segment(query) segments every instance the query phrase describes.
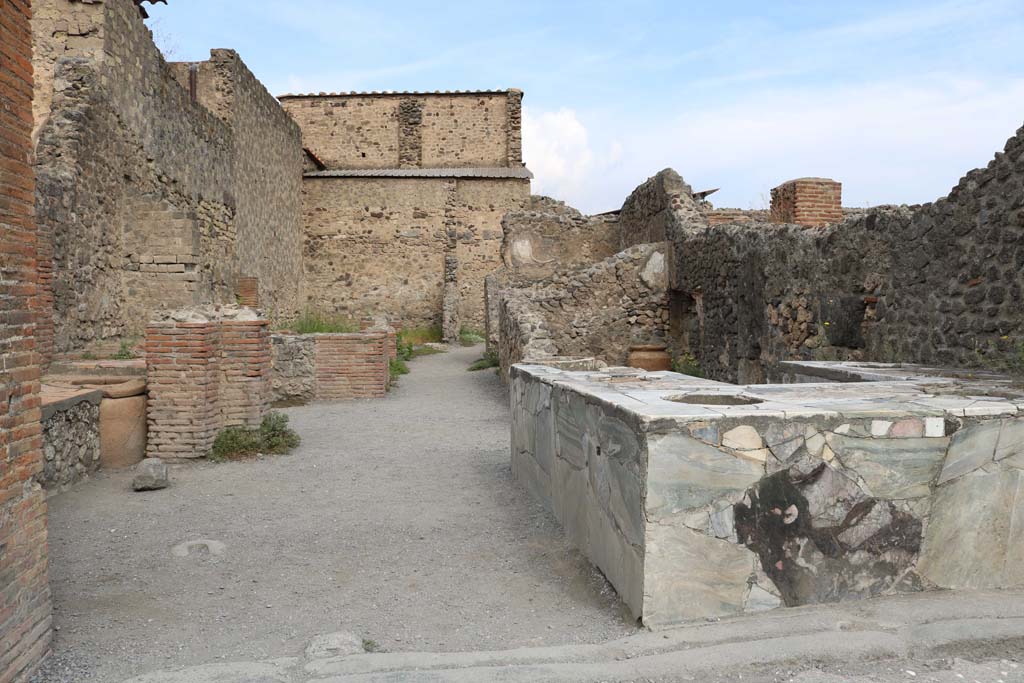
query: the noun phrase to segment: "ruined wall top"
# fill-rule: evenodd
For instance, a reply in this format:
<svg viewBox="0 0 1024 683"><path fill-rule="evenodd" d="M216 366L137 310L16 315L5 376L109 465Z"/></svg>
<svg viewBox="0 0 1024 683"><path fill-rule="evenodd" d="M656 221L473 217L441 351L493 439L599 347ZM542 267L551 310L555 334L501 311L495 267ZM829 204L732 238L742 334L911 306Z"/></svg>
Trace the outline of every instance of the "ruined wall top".
<svg viewBox="0 0 1024 683"><path fill-rule="evenodd" d="M693 195L693 190L675 170L669 168L663 170L637 187L626 200L619 214L621 230L621 249L634 245L671 240L678 231L690 228L706 227L707 221Z"/></svg>
<svg viewBox="0 0 1024 683"><path fill-rule="evenodd" d="M279 100L302 128L304 144L329 170L348 169L371 169L386 170L405 169L522 168L521 115L522 91L511 89L490 91L332 93L316 95L284 95Z"/></svg>

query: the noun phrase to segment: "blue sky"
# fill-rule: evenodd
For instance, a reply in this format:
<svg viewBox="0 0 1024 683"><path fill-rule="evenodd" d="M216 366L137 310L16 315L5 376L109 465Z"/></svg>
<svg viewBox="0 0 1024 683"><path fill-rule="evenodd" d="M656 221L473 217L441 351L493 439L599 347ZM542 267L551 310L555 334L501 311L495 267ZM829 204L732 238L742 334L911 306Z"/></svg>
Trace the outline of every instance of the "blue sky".
<svg viewBox="0 0 1024 683"><path fill-rule="evenodd" d="M764 208L770 188L794 176L828 176L843 182L846 206L928 202L947 193L966 171L986 164L1024 120L1024 0L901 2L703 2L652 0L625 2L489 1L430 3L255 0L172 0L149 10L158 43L175 60L202 60L213 47L233 47L274 94L290 92L520 88L525 91L524 157L535 174L534 191L555 196L589 213L617 208L632 188L663 167L673 166L695 189L722 188L711 200L718 206Z"/></svg>

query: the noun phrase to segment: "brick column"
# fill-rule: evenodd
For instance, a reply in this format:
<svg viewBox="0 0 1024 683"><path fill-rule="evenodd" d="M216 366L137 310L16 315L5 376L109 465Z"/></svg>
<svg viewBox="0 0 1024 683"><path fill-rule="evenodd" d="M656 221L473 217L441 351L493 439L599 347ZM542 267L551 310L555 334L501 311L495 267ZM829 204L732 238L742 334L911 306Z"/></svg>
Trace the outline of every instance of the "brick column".
<svg viewBox="0 0 1024 683"><path fill-rule="evenodd" d="M221 427L222 415L219 403L220 377L219 359L220 327L216 321L184 322L167 319L150 323L146 330L145 348L147 364L148 397L147 414L148 427L147 456L174 460L204 457L208 453Z"/></svg>
<svg viewBox="0 0 1024 683"><path fill-rule="evenodd" d="M21 683L28 680L49 648L51 629L51 599L48 582L48 553L45 496L37 480L42 471L42 450L40 391L40 359L36 343L38 308L37 232L34 217L35 182L31 166L32 96L33 82L29 0L5 0L0 3L0 153L0 405L4 405L0 417L0 683Z"/></svg>
<svg viewBox="0 0 1024 683"><path fill-rule="evenodd" d="M199 458L207 455L220 431L229 426L258 427L270 405L271 348L268 322L251 309L235 306L211 307L188 308L168 315L147 325L145 346L148 375L149 396L147 408L148 435L147 456L173 460Z"/></svg>
<svg viewBox="0 0 1024 683"><path fill-rule="evenodd" d="M271 354L269 327L268 321L263 319L252 321L240 321L224 320L221 329L221 373L220 400L224 427L243 426L250 428L258 427L269 408L271 399L270 390Z"/></svg>
<svg viewBox="0 0 1024 683"><path fill-rule="evenodd" d="M236 287L236 293L239 305L254 308L259 307L259 287L258 278L252 277L238 277Z"/></svg>
<svg viewBox="0 0 1024 683"><path fill-rule="evenodd" d="M384 330L349 334L315 334L316 398L324 400L367 398L380 398L386 395L388 380L388 354L387 350L388 334Z"/></svg>
<svg viewBox="0 0 1024 683"><path fill-rule="evenodd" d="M833 180L825 178L803 178L785 182L771 191L771 221L778 223L790 223L810 227L819 227L839 222L843 219L841 184Z"/></svg>

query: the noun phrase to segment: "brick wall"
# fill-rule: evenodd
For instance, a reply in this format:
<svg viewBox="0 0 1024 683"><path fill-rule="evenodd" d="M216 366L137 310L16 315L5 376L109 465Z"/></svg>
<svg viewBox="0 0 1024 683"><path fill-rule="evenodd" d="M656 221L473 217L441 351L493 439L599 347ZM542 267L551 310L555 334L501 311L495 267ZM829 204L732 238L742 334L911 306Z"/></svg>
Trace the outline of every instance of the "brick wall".
<svg viewBox="0 0 1024 683"><path fill-rule="evenodd" d="M841 204L841 183L825 178L802 178L783 183L771 191L771 218L772 222L796 224L808 227L819 227L843 221L843 212Z"/></svg>
<svg viewBox="0 0 1024 683"><path fill-rule="evenodd" d="M34 340L35 328L32 310L37 292L36 235L33 214L34 179L30 163L32 122L32 82L30 12L29 0L0 0L0 401L6 408L0 419L0 683L25 682L49 648L51 629L51 602L47 577L46 498L36 479L42 471L39 381L39 359Z"/></svg>
<svg viewBox="0 0 1024 683"><path fill-rule="evenodd" d="M270 391L269 384L271 357L269 327L267 320L243 321L226 320L221 324L221 345L220 366L221 374L219 402L222 414L222 427L241 426L252 428L259 426L270 405Z"/></svg>
<svg viewBox="0 0 1024 683"><path fill-rule="evenodd" d="M388 377L389 340L387 331L371 331L359 333L315 335L315 368L316 386L315 395L317 399L330 400L384 397L387 391Z"/></svg>
<svg viewBox="0 0 1024 683"><path fill-rule="evenodd" d="M147 410L148 431L147 456L174 460L204 457L209 451L218 433L228 426L258 426L269 406L271 352L267 321L256 317L250 309L225 306L225 310L188 310L169 314L147 325L145 345L149 396Z"/></svg>

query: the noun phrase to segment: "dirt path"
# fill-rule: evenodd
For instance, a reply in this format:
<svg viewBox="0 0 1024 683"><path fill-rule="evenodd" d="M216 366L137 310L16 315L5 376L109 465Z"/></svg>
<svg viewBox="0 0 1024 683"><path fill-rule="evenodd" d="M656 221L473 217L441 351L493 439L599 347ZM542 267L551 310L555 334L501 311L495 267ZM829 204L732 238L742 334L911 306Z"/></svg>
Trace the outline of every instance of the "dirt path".
<svg viewBox="0 0 1024 683"><path fill-rule="evenodd" d="M311 405L287 410L304 443L292 455L239 463L190 465L174 468L171 489L139 495L129 491L127 474L102 475L50 501L51 580L55 604L55 658L39 681L118 681L148 671L219 661L252 660L298 655L317 634L349 630L389 651L456 651L603 641L633 632L609 586L564 540L556 524L511 478L508 463L508 416L505 390L492 371L469 373L464 368L480 355L480 347L417 359L400 385L384 400ZM226 545L222 555L175 557L171 548L193 539L211 539Z"/></svg>

